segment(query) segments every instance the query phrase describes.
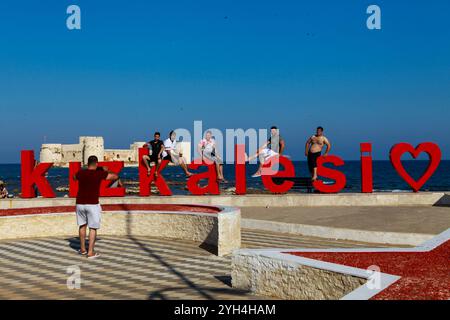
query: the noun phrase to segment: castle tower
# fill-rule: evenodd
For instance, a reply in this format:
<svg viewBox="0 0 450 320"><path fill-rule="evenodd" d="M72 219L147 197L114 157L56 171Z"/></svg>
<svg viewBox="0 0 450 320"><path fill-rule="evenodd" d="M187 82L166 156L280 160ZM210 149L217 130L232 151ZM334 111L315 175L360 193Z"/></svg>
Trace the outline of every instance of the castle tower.
<svg viewBox="0 0 450 320"><path fill-rule="evenodd" d="M104 159L104 142L103 137L92 137L84 136L79 138L80 144L82 147L83 161L83 165L86 165L88 161L89 156L93 155L97 157L99 161L103 161Z"/></svg>
<svg viewBox="0 0 450 320"><path fill-rule="evenodd" d="M40 151L40 162L54 163L58 163L61 162L62 158L62 145L60 144L42 144Z"/></svg>

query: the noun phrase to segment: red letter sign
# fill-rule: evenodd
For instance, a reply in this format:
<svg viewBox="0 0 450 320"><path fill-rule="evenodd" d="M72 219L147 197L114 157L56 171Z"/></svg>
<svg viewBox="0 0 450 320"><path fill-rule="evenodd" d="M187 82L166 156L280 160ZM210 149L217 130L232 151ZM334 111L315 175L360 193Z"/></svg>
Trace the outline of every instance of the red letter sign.
<svg viewBox="0 0 450 320"><path fill-rule="evenodd" d="M340 166L344 165L344 161L339 157L330 155L326 157L322 156L317 159L317 172L318 176L329 178L335 181L335 183L330 185L323 184L323 181L319 180L314 181L313 184L314 188L324 193L337 193L341 191L345 187L346 183L346 176L342 172L332 169L328 168L323 165L325 163L331 163L336 166Z"/></svg>
<svg viewBox="0 0 450 320"><path fill-rule="evenodd" d="M373 193L373 181L372 158L372 143L360 143L361 161L361 193ZM368 155L364 155L364 153L368 153Z"/></svg>
<svg viewBox="0 0 450 320"><path fill-rule="evenodd" d="M207 171L202 173L198 173L193 175L188 179L187 184L188 189L192 194L197 195L203 195L208 193L211 194L216 195L220 194L219 187L217 179L216 167L214 163L208 162L202 162L202 159L196 159L189 165L189 169L193 170L197 170L200 166L207 166ZM208 184L203 187L198 186L201 179L208 179Z"/></svg>
<svg viewBox="0 0 450 320"><path fill-rule="evenodd" d="M287 158L283 156L274 156L264 163L262 170L261 178L265 188L274 193L285 193L289 191L293 187L294 183L293 181L285 181L281 184L277 184L273 182L273 178L276 177L284 178L295 177L295 169L293 163ZM273 166L279 167L281 164L284 168L284 170L272 170Z"/></svg>
<svg viewBox="0 0 450 320"><path fill-rule="evenodd" d="M77 196L78 190L78 181L74 179L75 175L81 170L81 162L70 162L69 165L69 197L73 198Z"/></svg>
<svg viewBox="0 0 450 320"><path fill-rule="evenodd" d="M401 177L410 185L414 192L418 192L423 185L429 180L438 167L442 156L441 151L438 145L430 142L419 144L415 149L411 144L405 143L400 143L396 145L391 149L390 154L390 159L393 166ZM427 169L422 177L416 182L406 171L403 166L401 162L401 157L406 152L410 153L415 160L420 153L424 152L428 154L430 158L430 161Z"/></svg>
<svg viewBox="0 0 450 320"><path fill-rule="evenodd" d="M112 186L113 181L104 180L101 184L100 191L100 196L103 197L121 197L125 196L126 190L125 192L125 187L120 187L110 188L111 184ZM98 166L105 167L110 171L115 173L118 175L124 166L124 162L122 161L113 161L111 162L100 162L99 161Z"/></svg>
<svg viewBox="0 0 450 320"><path fill-rule="evenodd" d="M46 198L52 198L56 196L51 186L48 181L45 177L46 172L52 167L53 163L42 163L35 167L34 151L29 150L21 152L21 176L22 198L32 198L36 197L34 186L35 184L42 196Z"/></svg>
<svg viewBox="0 0 450 320"><path fill-rule="evenodd" d="M246 178L245 155L245 145L237 144L235 147L235 173L236 185L235 183L236 190L236 194L241 195L245 195L246 193Z"/></svg>
<svg viewBox="0 0 450 320"><path fill-rule="evenodd" d="M100 197L121 197L125 196L125 187L120 187L110 188L110 186L114 181L103 180L101 184L100 189ZM81 168L81 162L69 162L69 197L76 197L78 192L78 181L73 178ZM119 175L124 165L123 161L114 161L110 162L99 162L98 165L100 167L105 167L109 170Z"/></svg>
<svg viewBox="0 0 450 320"><path fill-rule="evenodd" d="M169 162L168 160L163 160L159 168L158 173L158 178L154 180L154 174L157 166L153 166L149 176L145 166L142 161L143 161L142 157L145 155L148 155L148 148L139 148L139 169L140 191L140 196L149 196L151 193L150 184L154 181L156 186L158 189L161 195L167 196L171 196L172 194L171 190L170 190L161 174L161 172Z"/></svg>

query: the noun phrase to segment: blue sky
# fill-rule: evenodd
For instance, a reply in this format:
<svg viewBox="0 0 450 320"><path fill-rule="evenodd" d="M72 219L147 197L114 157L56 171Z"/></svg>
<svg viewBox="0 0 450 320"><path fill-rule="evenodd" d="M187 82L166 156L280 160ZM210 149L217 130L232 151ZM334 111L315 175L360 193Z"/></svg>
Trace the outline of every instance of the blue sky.
<svg viewBox="0 0 450 320"><path fill-rule="evenodd" d="M416 1L397 0L383 1L341 0L279 1L221 0L177 1L50 0L46 1L2 0L0 4L0 100L2 139L0 163L18 163L21 149L38 149L45 137L47 142L76 143L79 135L103 135L109 148L127 147L133 140L148 140L155 129L165 133L176 127L192 129L194 120L203 120L204 128L264 128L277 124L287 142L287 152L295 159L303 159L304 142L318 124L324 126L328 137L334 144L334 153L346 159L358 159L360 142L373 141L375 159L386 159L393 143L433 141L441 145L445 159L450 159L450 27L448 21L450 2L446 0ZM380 5L382 12L382 31L371 31L366 28L366 8L371 4ZM82 17L82 30L69 31L66 27L66 8L71 4L80 5Z"/></svg>

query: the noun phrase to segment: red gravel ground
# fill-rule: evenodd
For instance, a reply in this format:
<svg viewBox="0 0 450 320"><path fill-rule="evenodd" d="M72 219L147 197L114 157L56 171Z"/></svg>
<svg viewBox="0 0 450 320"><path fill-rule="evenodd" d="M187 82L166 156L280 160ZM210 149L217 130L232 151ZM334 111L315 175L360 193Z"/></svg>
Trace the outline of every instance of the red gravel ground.
<svg viewBox="0 0 450 320"><path fill-rule="evenodd" d="M161 204L106 204L101 206L103 211L171 211L206 213L217 213L221 211L219 208L211 206L191 205L162 204ZM52 207L23 208L17 209L6 209L0 210L0 217L5 216L13 216L35 214L62 213L75 212L75 206L56 206Z"/></svg>
<svg viewBox="0 0 450 320"><path fill-rule="evenodd" d="M343 252L288 252L294 255L363 269L366 269L370 266L375 265L379 267L381 272L394 275L401 276L400 279L372 298L376 300L445 300L450 299L450 240L432 250L427 252L359 252L355 253Z"/></svg>

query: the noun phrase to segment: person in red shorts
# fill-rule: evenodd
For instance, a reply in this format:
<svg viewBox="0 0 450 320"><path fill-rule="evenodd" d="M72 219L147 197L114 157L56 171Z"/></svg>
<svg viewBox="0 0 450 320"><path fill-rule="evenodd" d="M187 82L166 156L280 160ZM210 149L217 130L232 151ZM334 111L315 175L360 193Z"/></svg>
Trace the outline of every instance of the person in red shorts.
<svg viewBox="0 0 450 320"><path fill-rule="evenodd" d="M78 192L76 199L76 211L77 223L79 227L80 247L79 254L83 255L87 255L88 258L97 258L99 255L94 249L97 231L100 227L101 219L101 208L99 201L100 185L103 180L110 180L114 181L118 179L118 175L112 172L106 171L106 168L98 167L98 159L95 155L88 158L88 165L87 169L81 170L75 175L74 179L77 180L79 185ZM89 247L87 251L85 242L86 236L86 230L89 226Z"/></svg>

